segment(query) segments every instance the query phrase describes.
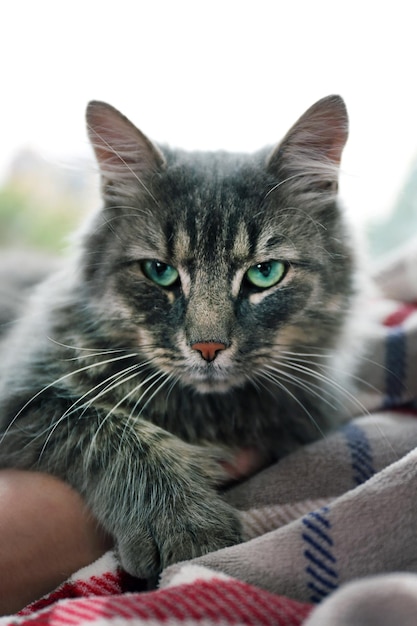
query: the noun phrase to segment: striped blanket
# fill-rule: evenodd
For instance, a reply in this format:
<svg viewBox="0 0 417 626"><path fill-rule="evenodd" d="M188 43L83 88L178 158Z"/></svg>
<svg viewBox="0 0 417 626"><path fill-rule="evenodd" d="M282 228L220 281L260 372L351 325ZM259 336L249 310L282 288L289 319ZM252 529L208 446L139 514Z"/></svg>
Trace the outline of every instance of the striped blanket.
<svg viewBox="0 0 417 626"><path fill-rule="evenodd" d="M145 591L142 583L123 573L112 551L74 575L52 594L36 602L15 616L0 618L0 626L19 624L62 626L99 623L105 626L134 623L138 625L181 624L192 625L237 624L328 626L383 624L415 625L417 621L417 507L415 500L417 475L417 305L417 243L390 260L374 277L386 299L372 300L369 306L374 308L373 322L368 330L370 351L358 375L363 381L359 397L364 413L337 432L290 455L229 491L226 498L242 512L245 542L169 568L163 572L157 591Z"/></svg>

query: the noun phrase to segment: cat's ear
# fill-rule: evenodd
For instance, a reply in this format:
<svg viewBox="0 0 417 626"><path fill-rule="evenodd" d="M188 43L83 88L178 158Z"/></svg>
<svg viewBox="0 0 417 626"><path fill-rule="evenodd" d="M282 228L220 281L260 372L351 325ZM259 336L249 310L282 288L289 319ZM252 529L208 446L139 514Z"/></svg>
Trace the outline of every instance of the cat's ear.
<svg viewBox="0 0 417 626"><path fill-rule="evenodd" d="M288 177L309 176L311 185L312 179L316 182L318 187L324 188L337 184L338 175L342 152L348 137L348 117L346 107L343 100L340 96L333 95L322 99L309 108L294 125L268 159L268 169L276 174L283 173Z"/></svg>
<svg viewBox="0 0 417 626"><path fill-rule="evenodd" d="M155 171L164 166L164 158L156 146L123 115L113 107L103 102L93 101L88 104L86 115L88 134L98 162L104 181L114 183L140 182Z"/></svg>

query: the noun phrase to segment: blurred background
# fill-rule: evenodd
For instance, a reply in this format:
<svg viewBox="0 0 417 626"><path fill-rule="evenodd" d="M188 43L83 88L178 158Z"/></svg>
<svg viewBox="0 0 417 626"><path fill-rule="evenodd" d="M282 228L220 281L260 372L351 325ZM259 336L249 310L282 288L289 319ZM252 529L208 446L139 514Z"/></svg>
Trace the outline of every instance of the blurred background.
<svg viewBox="0 0 417 626"><path fill-rule="evenodd" d="M325 95L338 92L346 101L350 116L350 138L343 157L341 190L347 212L366 237L373 260L417 234L417 111L415 9L408 0L395 2L303 0L281 1L212 0L208 2L119 0L26 1L16 0L1 5L0 61L2 84L0 107L0 245L33 247L55 252L65 250L67 236L90 210L98 207L98 178L85 130L84 111L89 99L107 100L123 112L152 139L188 149L221 149L250 151L278 141L306 108Z"/></svg>

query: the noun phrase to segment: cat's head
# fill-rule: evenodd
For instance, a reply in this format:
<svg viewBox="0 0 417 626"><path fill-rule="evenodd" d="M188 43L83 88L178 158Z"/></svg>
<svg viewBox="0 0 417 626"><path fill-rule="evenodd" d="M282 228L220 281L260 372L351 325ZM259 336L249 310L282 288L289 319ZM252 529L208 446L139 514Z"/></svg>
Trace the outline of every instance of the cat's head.
<svg viewBox="0 0 417 626"><path fill-rule="evenodd" d="M139 352L144 361L180 382L201 391L224 391L254 379L267 378L287 356L331 349L337 344L352 294L352 265L351 248L337 200L338 169L347 134L347 113L341 97L331 95L312 106L295 124L276 148L251 155L222 153L189 153L156 146L111 105L92 101L87 110L88 132L101 170L104 205L84 240L84 275L98 331L110 336L114 345Z"/></svg>

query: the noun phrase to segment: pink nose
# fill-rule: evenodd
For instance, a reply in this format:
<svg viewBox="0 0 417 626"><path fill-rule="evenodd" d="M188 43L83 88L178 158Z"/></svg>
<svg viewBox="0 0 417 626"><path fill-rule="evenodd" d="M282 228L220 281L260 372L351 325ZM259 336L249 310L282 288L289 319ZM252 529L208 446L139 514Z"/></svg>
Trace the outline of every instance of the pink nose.
<svg viewBox="0 0 417 626"><path fill-rule="evenodd" d="M199 351L201 355L205 360L209 362L213 361L216 357L218 352L227 348L223 343L213 342L199 342L201 343L196 343L191 346L193 350Z"/></svg>

